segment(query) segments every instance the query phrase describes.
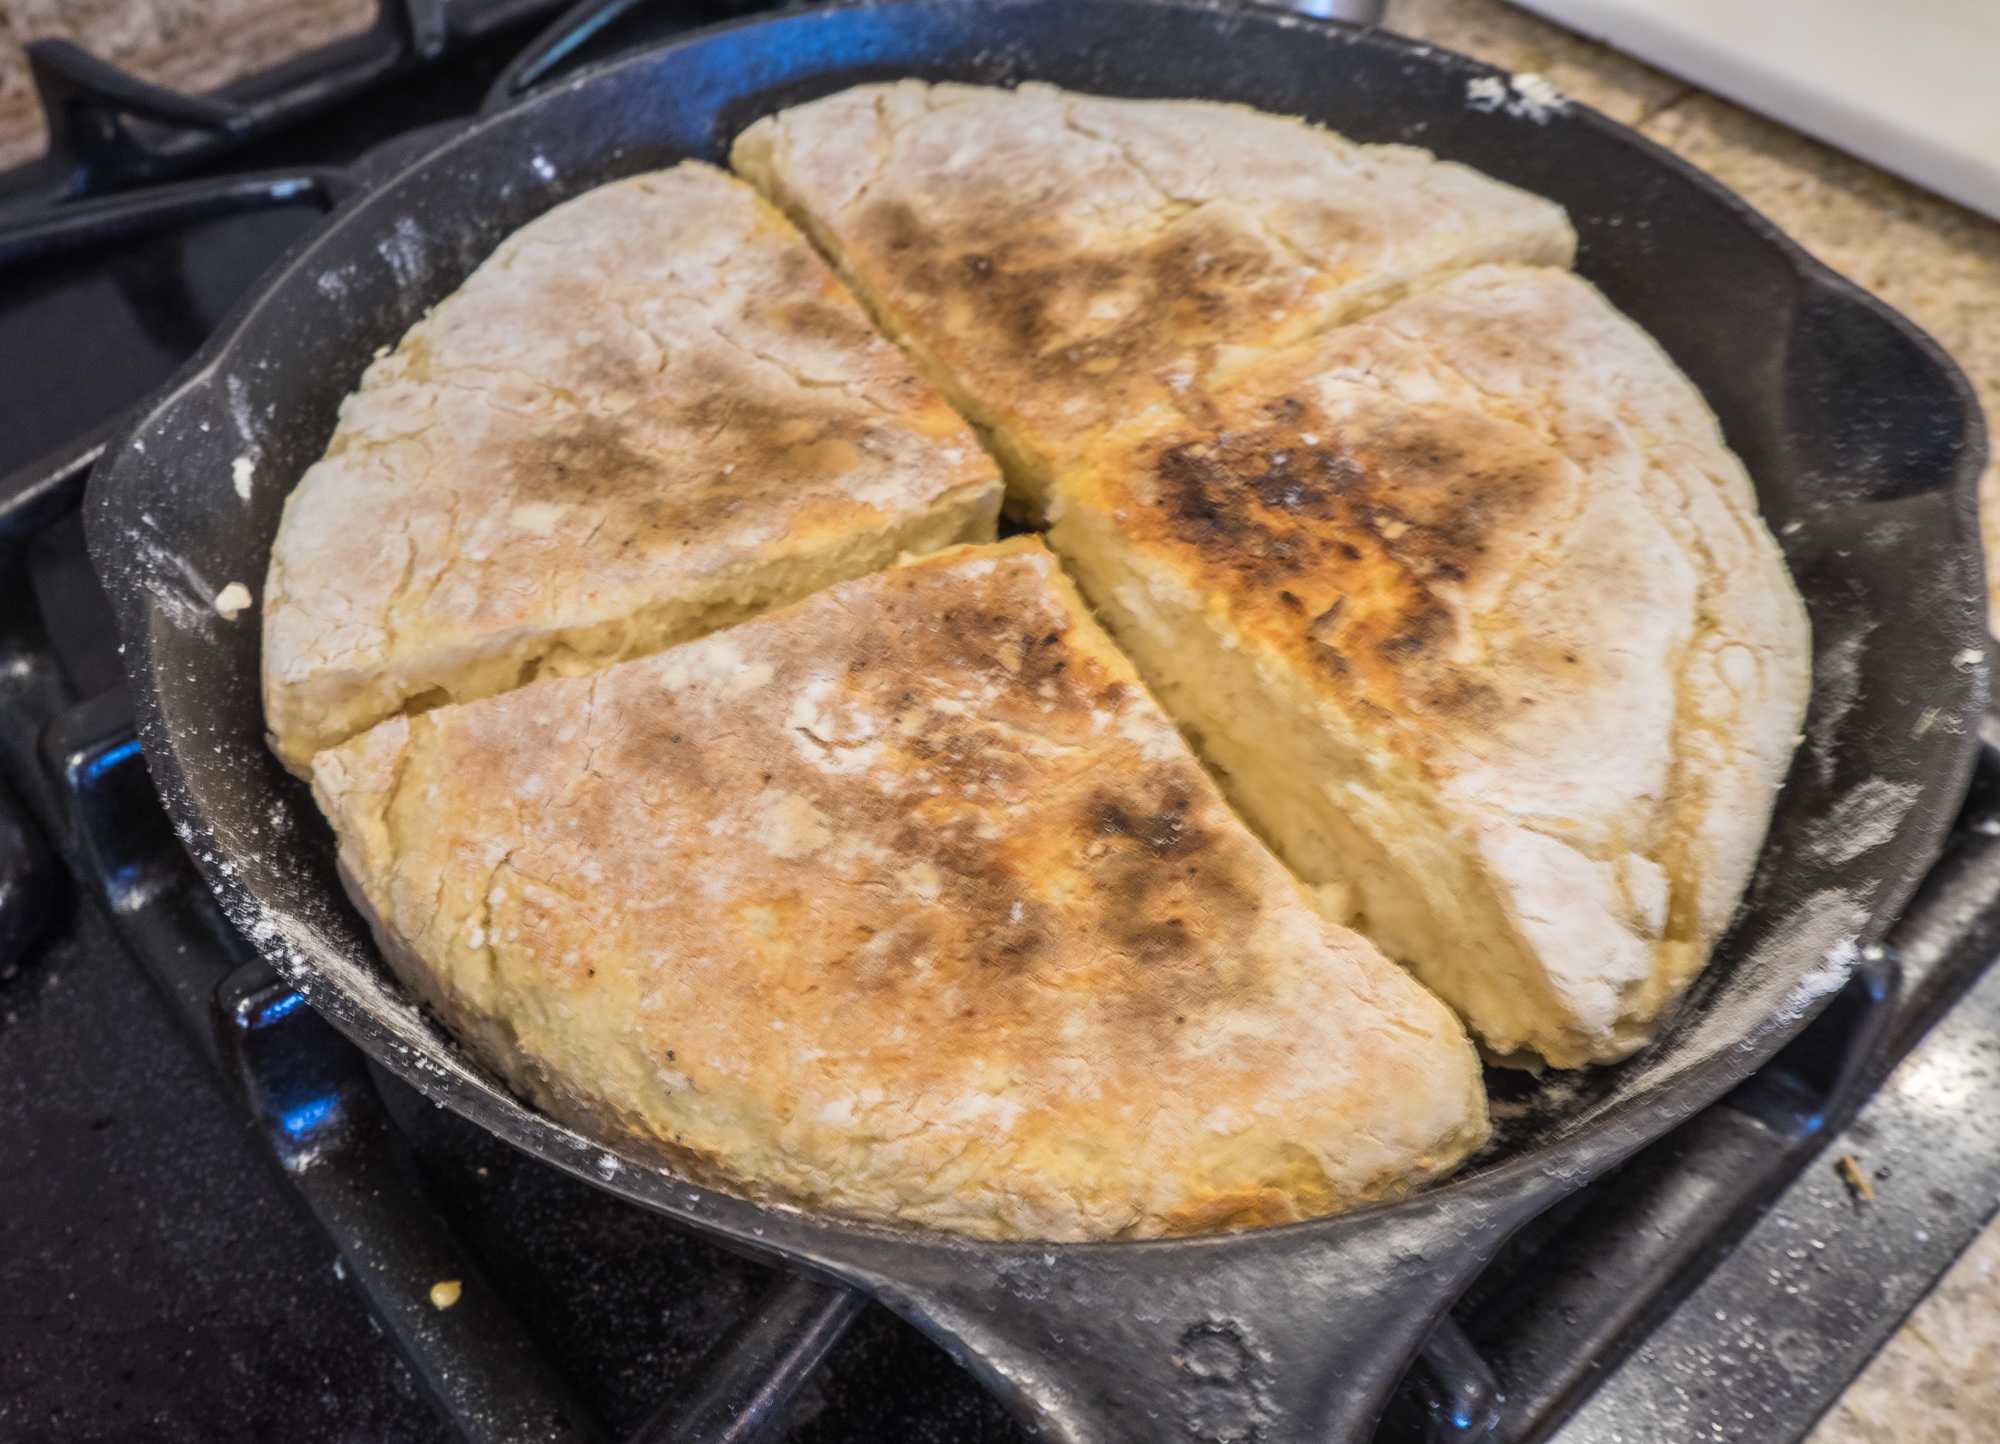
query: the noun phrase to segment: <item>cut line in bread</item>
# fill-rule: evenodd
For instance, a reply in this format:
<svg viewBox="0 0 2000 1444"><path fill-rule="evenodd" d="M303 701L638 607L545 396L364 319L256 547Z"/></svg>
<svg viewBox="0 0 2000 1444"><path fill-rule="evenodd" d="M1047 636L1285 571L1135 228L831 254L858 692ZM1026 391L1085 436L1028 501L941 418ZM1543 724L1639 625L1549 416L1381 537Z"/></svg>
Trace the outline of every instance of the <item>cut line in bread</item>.
<svg viewBox="0 0 2000 1444"><path fill-rule="evenodd" d="M1195 388L1250 356L1345 323L1484 261L1567 265L1575 238L1561 207L1410 146L1362 145L1298 120L1201 100L1111 100L1029 83L1014 90L908 81L859 87L758 120L733 143L731 163L811 235L876 319L981 430L1007 470L1012 505L1031 519L1042 512L1053 472L1111 425L1156 401Z"/></svg>
<svg viewBox="0 0 2000 1444"><path fill-rule="evenodd" d="M723 627L895 559L993 535L1000 481L971 431L870 322L803 238L748 186L709 166L693 163L595 188L524 226L370 369L344 403L330 447L290 496L273 550L264 621L265 702L275 750L301 773L313 753L397 712L491 695L542 675L573 676Z"/></svg>

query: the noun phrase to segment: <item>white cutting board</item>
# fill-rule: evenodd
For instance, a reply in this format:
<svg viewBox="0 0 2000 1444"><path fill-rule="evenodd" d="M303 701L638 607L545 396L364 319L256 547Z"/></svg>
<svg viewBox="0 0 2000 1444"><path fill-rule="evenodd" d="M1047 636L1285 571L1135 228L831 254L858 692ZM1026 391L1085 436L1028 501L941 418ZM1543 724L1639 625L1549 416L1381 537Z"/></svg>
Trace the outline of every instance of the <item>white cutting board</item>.
<svg viewBox="0 0 2000 1444"><path fill-rule="evenodd" d="M1517 0L1531 9L1993 217L2000 218L2000 0Z"/></svg>

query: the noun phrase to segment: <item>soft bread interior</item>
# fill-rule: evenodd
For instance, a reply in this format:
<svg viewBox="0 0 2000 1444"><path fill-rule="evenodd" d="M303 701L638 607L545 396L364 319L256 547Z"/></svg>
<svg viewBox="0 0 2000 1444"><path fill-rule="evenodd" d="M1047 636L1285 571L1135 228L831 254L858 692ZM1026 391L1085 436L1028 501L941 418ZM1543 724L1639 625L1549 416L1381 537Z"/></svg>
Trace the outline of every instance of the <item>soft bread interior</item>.
<svg viewBox="0 0 2000 1444"><path fill-rule="evenodd" d="M450 645L402 647L375 667L318 668L293 683L268 689L265 709L274 749L288 766L304 775L312 756L398 713L416 715L435 706L491 697L543 677L574 677L708 635L841 582L879 570L905 554L923 555L958 544L993 540L996 518L995 488L985 482L938 497L919 513L896 518L889 525L826 537L809 549L756 558L663 584L623 615L572 626L553 625L509 627ZM282 587L282 567L274 561L273 571Z"/></svg>
<svg viewBox="0 0 2000 1444"><path fill-rule="evenodd" d="M1315 694L1305 679L1204 605L1182 582L1151 564L1102 513L1073 505L1052 528L1051 541L1151 689L1212 769L1226 797L1308 887L1326 917L1354 928L1404 964L1463 1017L1494 1061L1569 1067L1621 1057L1643 1042L1664 1000L1682 991L1701 955L1689 941L1660 940L1657 958L1619 939L1635 974L1607 1018L1601 997L1585 1012L1553 982L1550 958L1523 938L1518 911L1480 853L1477 823L1454 808L1425 770L1383 743L1375 729Z"/></svg>

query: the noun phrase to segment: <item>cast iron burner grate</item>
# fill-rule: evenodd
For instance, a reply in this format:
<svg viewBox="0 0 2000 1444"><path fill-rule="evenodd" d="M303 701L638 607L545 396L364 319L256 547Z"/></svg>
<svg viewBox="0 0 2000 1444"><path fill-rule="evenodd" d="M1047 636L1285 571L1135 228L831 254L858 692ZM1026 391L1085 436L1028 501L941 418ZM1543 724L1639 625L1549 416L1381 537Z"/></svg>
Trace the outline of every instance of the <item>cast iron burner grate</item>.
<svg viewBox="0 0 2000 1444"><path fill-rule="evenodd" d="M66 871L101 907L195 1050L254 1125L270 1157L430 1396L467 1440L1019 1439L1015 1426L940 1351L848 1290L733 1256L524 1159L380 1073L277 979L221 917L158 807L134 733L109 614L83 552L77 509L85 480L126 410L186 360L252 278L328 209L452 129L489 93L514 94L572 67L718 17L694 7L588 0L522 50L547 0L386 0L374 30L205 98L146 87L58 41L31 48L54 143L49 158L0 178L0 384L24 403L0 455L0 764L19 797L0 792L0 988L36 963L35 939ZM1979 980L2000 945L2000 750L1989 742L1946 854L1898 927L1809 1030L1737 1092L1523 1230L1453 1309L1385 1414L1379 1440L1798 1438L1985 1219L2000 1184L2000 1139L1976 1129L1926 1136L1922 1087L1880 1087L1978 1052L2000 1014L2000 985ZM1867 1154L1889 1199L1868 1213L1813 1160ZM431 1284L458 1280L459 1302L439 1310ZM1497 1118L1506 1118L1509 1074L1492 1074ZM1964 1116L1983 1111L1968 1084L1954 1098Z"/></svg>

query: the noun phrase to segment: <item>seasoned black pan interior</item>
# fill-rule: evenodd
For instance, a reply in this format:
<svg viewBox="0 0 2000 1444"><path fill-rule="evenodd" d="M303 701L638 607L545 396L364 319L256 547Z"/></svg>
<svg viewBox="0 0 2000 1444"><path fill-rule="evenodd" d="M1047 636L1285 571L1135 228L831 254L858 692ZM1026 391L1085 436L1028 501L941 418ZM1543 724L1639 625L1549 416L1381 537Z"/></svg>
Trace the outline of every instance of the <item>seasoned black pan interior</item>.
<svg viewBox="0 0 2000 1444"><path fill-rule="evenodd" d="M484 121L340 212L292 252L99 471L88 502L92 549L118 612L148 757L177 827L238 926L344 1031L402 1077L529 1151L726 1239L855 1280L948 1341L1029 1417L1066 1439L1150 1437L1143 1402L1209 1386L1184 1379L1188 1329L1221 1328L1243 1347L1239 1394L1277 1439L1315 1419L1364 1415L1443 1302L1519 1219L1716 1097L1795 1033L1921 877L1959 800L1985 692L1984 589L1972 502L1984 441L1965 381L1921 333L1814 263L1721 189L1629 131L1468 61L1395 39L1254 8L1115 0L909 0L803 12L717 30L601 68ZM1363 140L1415 142L1565 204L1583 240L1577 268L1658 338L1704 392L1749 468L1813 617L1816 689L1807 729L1743 912L1689 1001L1656 1044L1619 1066L1502 1082L1496 1140L1463 1176L1421 1198L1368 1213L1213 1240L1074 1246L973 1245L842 1223L695 1189L532 1114L466 1062L393 985L335 880L329 829L262 745L256 613L226 623L209 602L230 581L259 592L284 496L326 444L338 404L367 364L513 230L559 201L612 178L696 157L723 163L732 136L763 113L860 82L902 76L1007 84L1033 78L1104 95L1217 98L1305 116ZM1102 1317L1120 1309L1088 1374L1061 1362L1049 1319ZM246 503L231 484L236 458L250 458L255 484ZM1345 1348L1341 1369L1308 1368Z"/></svg>

